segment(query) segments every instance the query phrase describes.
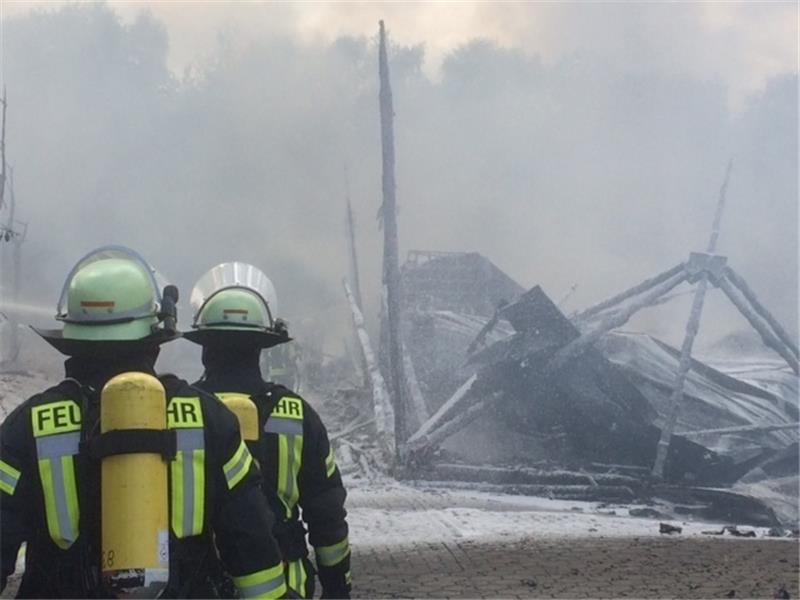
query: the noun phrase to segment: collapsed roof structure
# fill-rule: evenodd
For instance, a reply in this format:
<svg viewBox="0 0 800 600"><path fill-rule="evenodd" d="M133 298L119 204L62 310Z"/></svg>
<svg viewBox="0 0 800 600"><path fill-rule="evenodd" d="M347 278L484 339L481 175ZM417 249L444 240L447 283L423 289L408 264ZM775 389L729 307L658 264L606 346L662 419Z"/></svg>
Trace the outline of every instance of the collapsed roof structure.
<svg viewBox="0 0 800 600"><path fill-rule="evenodd" d="M383 304L378 356L371 349L360 305L345 282L374 403L374 420L384 454L407 477L514 485L517 490L565 498L626 499L655 495L693 506L696 513L761 524L777 524L775 509L731 489L737 483L758 484L766 475L786 479L777 485L760 488L797 499L798 346L716 249L731 168L729 163L719 197L706 253L692 253L688 260L568 319L538 286L526 291L480 254L412 251L402 269L399 265L395 194L393 112L384 27L381 21L379 41L380 106L383 160L383 203L379 212L384 231ZM691 354L708 288L719 287L765 342L787 365L788 386L761 386L696 361ZM672 290L685 283L694 286L692 307L680 351L651 338L627 338L617 332L636 312L664 301ZM748 438L747 451L731 439ZM797 511L780 514L796 523Z"/></svg>
<svg viewBox="0 0 800 600"><path fill-rule="evenodd" d="M496 289L478 299L475 291L491 280L512 281L496 275L494 264L479 255L450 253L441 255L414 252L402 271L407 295L406 344L430 417L405 443L408 477L436 479L466 479L535 486L545 481L573 481L546 476L544 471L563 470L604 473L609 486L587 490L575 483L539 491L570 497L618 497L634 494L649 477L670 405L676 375L680 370L681 352L649 336L608 329L592 337L592 344L581 344L595 329L586 327L585 320L567 318L537 285L508 305ZM669 484L730 487L759 466L782 457L786 459L775 475L796 478L798 467L790 458L797 439L797 379L785 363L764 359L727 363L728 373L692 358L685 380L681 416L664 465L663 480ZM468 301L459 300L457 280L466 282ZM619 491L621 473L634 479L624 481L627 492ZM583 349L564 362L563 356L579 345ZM490 315L488 306L500 304Z"/></svg>

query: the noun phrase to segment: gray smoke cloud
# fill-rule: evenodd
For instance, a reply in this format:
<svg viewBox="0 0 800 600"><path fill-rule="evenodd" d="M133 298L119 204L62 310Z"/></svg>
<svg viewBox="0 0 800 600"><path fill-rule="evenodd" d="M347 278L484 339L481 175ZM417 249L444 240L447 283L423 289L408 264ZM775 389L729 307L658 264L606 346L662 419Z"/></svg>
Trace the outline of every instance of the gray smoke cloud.
<svg viewBox="0 0 800 600"><path fill-rule="evenodd" d="M9 97L8 153L14 167L20 218L29 221L24 296L32 302L54 305L66 272L81 255L99 244L122 243L138 249L187 294L193 283L207 268L226 260L244 260L262 267L276 283L282 312L304 331L325 330L334 346L346 335L348 320L339 282L348 269L344 234L344 168L348 168L368 310L375 315L380 289L381 236L376 219L380 198L380 159L375 38L359 35L311 42L280 31L242 41L220 33L196 69L179 76L169 67L169 29L147 11L124 21L109 6L94 4L17 14L3 21L4 77ZM733 85L723 78L675 67L693 53L708 62L725 48L705 47L689 14L658 28L664 8L639 6L603 12L572 7L582 29L596 31L602 52L594 52L591 38L548 56L480 39L468 40L443 53L436 77L426 71L424 45L393 45L390 52L396 116L397 170L401 248L481 251L526 287L539 283L556 300L577 283L565 310L581 309L684 259L690 250L704 250L727 159L735 160L719 248L789 329L797 329L797 76L793 71L772 74L763 86ZM633 323L674 341L680 337L689 304L681 301L644 315ZM703 331L713 337L747 325L713 293ZM679 29L688 35L686 45L665 43ZM617 17L628 10L636 12L621 31ZM755 90L731 103L733 88Z"/></svg>

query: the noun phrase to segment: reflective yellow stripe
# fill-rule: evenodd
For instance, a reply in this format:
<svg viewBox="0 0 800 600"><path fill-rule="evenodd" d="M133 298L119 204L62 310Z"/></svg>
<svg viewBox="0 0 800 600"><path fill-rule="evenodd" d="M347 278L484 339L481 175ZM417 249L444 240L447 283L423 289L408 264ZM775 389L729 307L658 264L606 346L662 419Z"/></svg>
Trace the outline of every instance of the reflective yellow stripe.
<svg viewBox="0 0 800 600"><path fill-rule="evenodd" d="M182 475L183 471L184 452L177 452L175 458L170 464L171 498L171 523L174 534L179 538L185 537L183 529L183 494L184 484Z"/></svg>
<svg viewBox="0 0 800 600"><path fill-rule="evenodd" d="M299 594L300 597L305 598L306 596L305 583L306 585L307 576L302 559L301 559L288 563L287 570L287 582L289 587Z"/></svg>
<svg viewBox="0 0 800 600"><path fill-rule="evenodd" d="M193 510L193 514L192 531L198 534L202 532L203 528L204 504L205 474L205 467L204 463L205 451L201 449L192 450L193 472L193 481L194 485L193 496L194 503Z"/></svg>
<svg viewBox="0 0 800 600"><path fill-rule="evenodd" d="M279 564L274 567L239 577L233 577L234 582L242 597L247 598L278 598L284 595L286 591L286 583L284 573L283 565Z"/></svg>
<svg viewBox="0 0 800 600"><path fill-rule="evenodd" d="M286 576L287 582L288 587L296 591L297 589L296 581L295 576L296 571L295 566L295 562L291 562L287 564L286 572Z"/></svg>
<svg viewBox="0 0 800 600"><path fill-rule="evenodd" d="M287 517L291 517L292 511L299 498L299 492L297 480L301 466L303 445L303 435L288 435L280 434L278 448L278 493L287 508Z"/></svg>
<svg viewBox="0 0 800 600"><path fill-rule="evenodd" d="M252 457L243 439L233 456L223 467L223 469L229 489L233 489L245 476L248 472L252 463Z"/></svg>
<svg viewBox="0 0 800 600"><path fill-rule="evenodd" d="M333 454L333 448L331 447L327 456L325 460L326 468L326 474L329 479L334 473L336 469L336 466Z"/></svg>
<svg viewBox="0 0 800 600"><path fill-rule="evenodd" d="M306 571L304 561L299 561L299 567L301 576L300 583L300 592L303 597L306 597L306 584L308 576Z"/></svg>
<svg viewBox="0 0 800 600"><path fill-rule="evenodd" d="M182 538L202 534L204 522L205 465L204 428L191 428L177 426L177 450L175 459L170 464L171 498L171 526L176 537Z"/></svg>
<svg viewBox="0 0 800 600"><path fill-rule="evenodd" d="M60 549L68 549L78 537L79 514L78 496L75 479L74 455L78 454L80 441L80 412L75 403L69 400L49 404L37 407L31 412L36 448L38 469L44 497L46 522L51 539ZM66 433L51 433L59 431Z"/></svg>
<svg viewBox="0 0 800 600"><path fill-rule="evenodd" d="M78 498L73 456L65 456L61 458L65 495L67 499L67 510L68 518L75 536L77 539L78 529L79 513Z"/></svg>
<svg viewBox="0 0 800 600"><path fill-rule="evenodd" d="M4 461L0 460L0 490L9 495L13 495L20 477L21 476L21 472L9 464Z"/></svg>
<svg viewBox="0 0 800 600"><path fill-rule="evenodd" d="M278 473L277 490L278 494L286 508L286 517L291 519L293 505L289 505L288 498L292 488L290 476L291 470L287 459L288 453L288 439L286 435L278 435Z"/></svg>
<svg viewBox="0 0 800 600"><path fill-rule="evenodd" d="M35 439L38 469L44 497L45 509L48 531L52 540L59 548L68 549L78 538L79 508L75 477L75 466L73 457L78 453L80 441L81 417L80 407L75 401L67 399L33 407L31 411L31 429ZM4 480L5 485L1 488L8 493L8 488L16 488ZM14 475L15 468L10 474L3 470L6 475Z"/></svg>
<svg viewBox="0 0 800 600"><path fill-rule="evenodd" d="M51 538L56 545L63 549L68 549L78 537L79 507L75 484L74 461L72 455L38 460L38 465L44 496L47 525Z"/></svg>
<svg viewBox="0 0 800 600"><path fill-rule="evenodd" d="M318 562L322 566L334 566L340 562L348 556L350 552L349 542L348 538L346 538L339 543L328 546L315 547L315 550Z"/></svg>

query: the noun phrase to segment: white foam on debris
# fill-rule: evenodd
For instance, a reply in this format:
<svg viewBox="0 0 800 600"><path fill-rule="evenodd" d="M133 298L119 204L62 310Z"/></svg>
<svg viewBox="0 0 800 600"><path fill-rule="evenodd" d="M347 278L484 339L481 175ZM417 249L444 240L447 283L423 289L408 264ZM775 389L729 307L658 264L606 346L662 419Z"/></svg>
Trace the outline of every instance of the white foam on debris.
<svg viewBox="0 0 800 600"><path fill-rule="evenodd" d="M631 509L644 507L632 505L605 505L596 503L434 488L419 489L394 482L374 483L351 488L347 503L351 540L354 545L364 547L474 540L485 542L529 539L656 537L692 537L738 539L763 539L768 531L763 528L739 527L743 531L755 530L757 538L735 538L729 535L711 536L703 531L720 531L723 527L719 523L634 517L628 515ZM682 528L682 534L659 534L661 521Z"/></svg>

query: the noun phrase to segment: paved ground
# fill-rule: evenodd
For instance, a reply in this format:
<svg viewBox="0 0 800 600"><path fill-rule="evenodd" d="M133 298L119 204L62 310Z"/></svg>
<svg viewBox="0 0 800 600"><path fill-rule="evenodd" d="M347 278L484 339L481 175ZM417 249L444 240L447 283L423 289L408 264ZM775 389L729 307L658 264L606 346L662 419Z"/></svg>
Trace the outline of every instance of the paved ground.
<svg viewBox="0 0 800 600"><path fill-rule="evenodd" d="M773 598L782 584L793 598L800 598L800 539L769 539L764 529L742 528L758 534L756 538L705 535L704 531L721 529L719 525L689 521L673 521L684 530L679 536L659 535L659 520L629 517L627 507L489 494L440 488L425 489L389 481L374 481L366 486L351 482L348 505L353 551L354 597L367 598L415 597L430 598Z"/></svg>
<svg viewBox="0 0 800 600"><path fill-rule="evenodd" d="M353 596L363 598L406 598L417 597L450 598L608 598L626 597L649 598L773 598L782 584L793 598L800 597L798 553L800 546L797 540L770 540L661 537L638 537L634 538L530 539L507 542L464 540L355 548L352 562L355 584Z"/></svg>

